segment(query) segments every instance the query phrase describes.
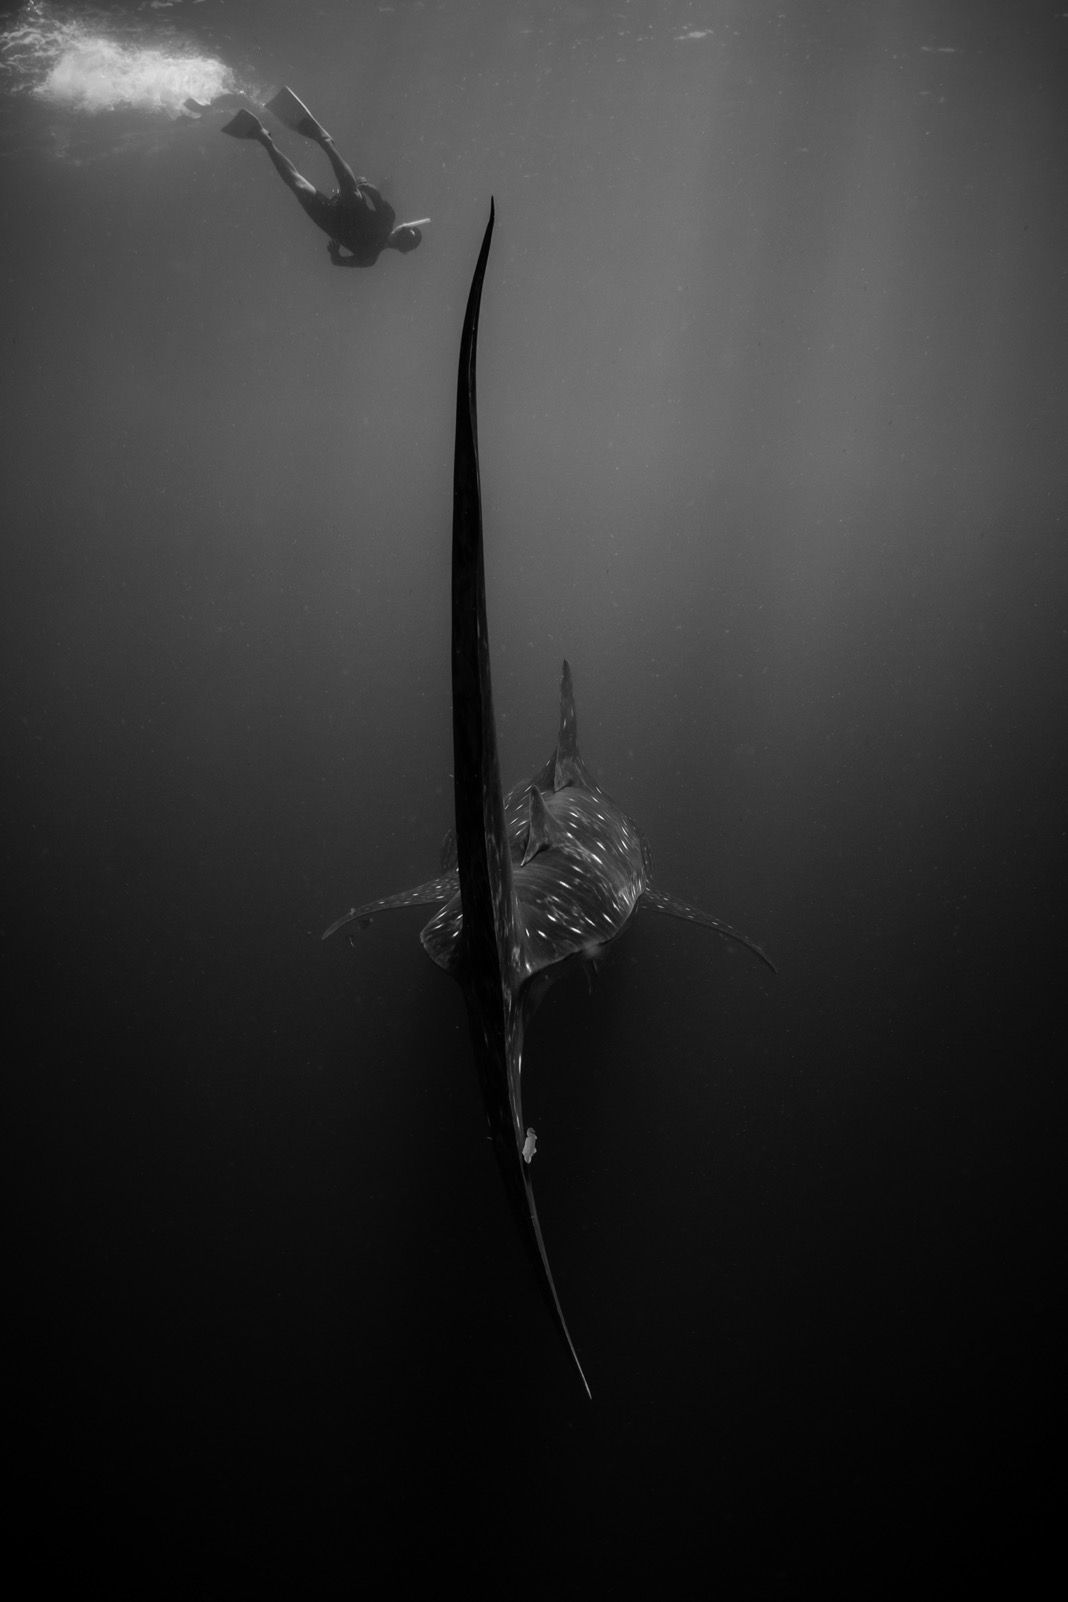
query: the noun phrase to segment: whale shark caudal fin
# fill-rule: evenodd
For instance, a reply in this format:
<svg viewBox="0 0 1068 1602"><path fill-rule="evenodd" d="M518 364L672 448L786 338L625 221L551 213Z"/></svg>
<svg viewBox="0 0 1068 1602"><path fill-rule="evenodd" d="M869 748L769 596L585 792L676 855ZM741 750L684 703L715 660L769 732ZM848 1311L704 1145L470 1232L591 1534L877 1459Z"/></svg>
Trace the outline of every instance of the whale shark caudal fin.
<svg viewBox="0 0 1068 1602"><path fill-rule="evenodd" d="M549 1264L528 1173L533 1141L523 1123L520 1083L523 1037L522 956L524 937L517 909L493 714L486 606L477 422L476 359L480 301L494 223L493 202L472 282L463 325L458 373L454 469L452 569L452 671L455 837L463 919L457 975L465 992L472 1043L488 1125L509 1201L557 1328L589 1397L590 1391L566 1323Z"/></svg>
<svg viewBox="0 0 1068 1602"><path fill-rule="evenodd" d="M454 466L452 560L452 677L455 834L463 916L464 961L487 975L496 990L506 987L512 948L517 938L515 901L493 712L485 588L481 495L477 435L476 354L480 300L494 222L493 203L474 274L463 327L458 377Z"/></svg>
<svg viewBox="0 0 1068 1602"><path fill-rule="evenodd" d="M641 894L639 906L709 928L725 938L743 946L755 955L773 974L778 971L762 949L753 941L736 929L696 907L676 897L653 890L647 886Z"/></svg>
<svg viewBox="0 0 1068 1602"><path fill-rule="evenodd" d="M580 756L571 668L563 663L557 740L552 754L530 779L503 795L492 701L477 430L476 354L480 304L494 224L492 204L464 316L457 385L453 495L451 672L454 775L454 826L444 842L439 876L410 890L355 907L334 922L323 938L384 911L422 904L438 908L419 937L430 959L456 979L465 995L471 1042L487 1124L510 1206L559 1337L589 1394L550 1269L529 1177L538 1139L523 1117L521 1078L524 1026L550 979L576 959L589 961L624 931L638 906L701 925L743 946L775 972L761 948L735 929L688 903L653 889L651 852L637 824L601 789Z"/></svg>

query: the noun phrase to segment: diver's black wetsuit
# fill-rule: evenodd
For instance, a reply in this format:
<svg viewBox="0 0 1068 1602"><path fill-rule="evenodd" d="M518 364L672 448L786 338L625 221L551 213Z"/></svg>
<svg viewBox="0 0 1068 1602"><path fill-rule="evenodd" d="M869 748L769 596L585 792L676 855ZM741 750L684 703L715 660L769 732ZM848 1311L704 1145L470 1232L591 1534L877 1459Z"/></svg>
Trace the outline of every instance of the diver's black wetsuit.
<svg viewBox="0 0 1068 1602"><path fill-rule="evenodd" d="M315 189L312 193L298 192L298 199L309 216L328 236L331 242L331 257L339 265L369 266L374 264L395 226L396 213L377 188L366 179L356 177L329 140L321 143L338 179L339 189L328 196ZM341 247L351 252L349 257L341 256Z"/></svg>
<svg viewBox="0 0 1068 1602"><path fill-rule="evenodd" d="M396 222L395 210L368 180L357 177L338 152L332 140L325 134L316 140L328 158L338 181L338 189L331 194L323 194L298 172L294 165L263 131L261 139L274 166L309 216L329 237L331 259L335 265L361 267L373 265L389 240ZM343 256L342 247L351 254Z"/></svg>

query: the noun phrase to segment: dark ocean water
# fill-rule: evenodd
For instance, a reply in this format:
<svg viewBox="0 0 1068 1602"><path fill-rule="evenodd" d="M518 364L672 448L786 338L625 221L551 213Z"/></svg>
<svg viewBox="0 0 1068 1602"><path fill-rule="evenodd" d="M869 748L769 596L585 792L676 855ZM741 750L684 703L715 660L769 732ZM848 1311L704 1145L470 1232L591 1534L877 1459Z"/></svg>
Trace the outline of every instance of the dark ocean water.
<svg viewBox="0 0 1068 1602"><path fill-rule="evenodd" d="M4 353L5 894L8 1380L15 1522L44 1579L67 1574L119 1594L329 1595L460 1584L468 1595L688 1594L877 1595L897 1584L1027 1577L1051 1542L1060 1508L1063 1097L1054 1023L1063 981L1066 606L1065 190L1068 20L1052 6L967 3L361 4L6 5L0 131ZM659 883L740 926L776 958L779 978L699 929L641 914L598 971L551 990L530 1033L525 1075L544 1233L594 1403L569 1371L515 1238L482 1122L460 994L419 950L417 911L323 947L318 933L348 905L431 877L450 818L448 547L453 378L464 299L492 192L499 216L481 323L480 404L495 691L506 781L531 773L553 749L560 658L573 663L584 756L650 838ZM256 146L220 138L221 113L179 117L185 93L264 95L288 81L404 216L433 218L420 251L341 273ZM277 141L321 184L319 152L280 129Z"/></svg>

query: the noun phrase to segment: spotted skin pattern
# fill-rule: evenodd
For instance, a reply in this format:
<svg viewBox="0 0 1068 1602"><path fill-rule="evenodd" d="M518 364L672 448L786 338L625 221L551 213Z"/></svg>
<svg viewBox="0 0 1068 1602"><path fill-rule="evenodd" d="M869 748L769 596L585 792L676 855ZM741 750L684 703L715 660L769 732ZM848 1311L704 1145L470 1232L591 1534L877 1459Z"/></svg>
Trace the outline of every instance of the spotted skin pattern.
<svg viewBox="0 0 1068 1602"><path fill-rule="evenodd" d="M511 792L506 803L506 820L516 903L518 943L512 953L512 982L520 985L542 971L579 954L590 955L620 934L632 915L644 888L645 870L638 827L599 789L569 782L559 790L539 788L536 780ZM448 972L456 971L463 917L458 890L422 930L421 941L429 956ZM524 864L530 833L530 788L536 788L550 821L552 840Z"/></svg>
<svg viewBox="0 0 1068 1602"><path fill-rule="evenodd" d="M505 817L515 899L517 942L511 950L511 985L517 989L538 974L577 956L592 957L621 934L639 906L703 926L748 949L774 973L774 966L759 946L723 921L652 886L650 850L639 828L597 784L577 751L577 727L570 670L565 661L561 691L560 736L555 754L531 780L514 788L505 799ZM461 963L463 918L453 832L444 841L442 860L447 872L415 888L352 908L325 931L323 940L352 923L364 927L380 912L419 906L439 908L419 936L426 952L439 967L456 977ZM536 792L548 822L532 823L531 792Z"/></svg>

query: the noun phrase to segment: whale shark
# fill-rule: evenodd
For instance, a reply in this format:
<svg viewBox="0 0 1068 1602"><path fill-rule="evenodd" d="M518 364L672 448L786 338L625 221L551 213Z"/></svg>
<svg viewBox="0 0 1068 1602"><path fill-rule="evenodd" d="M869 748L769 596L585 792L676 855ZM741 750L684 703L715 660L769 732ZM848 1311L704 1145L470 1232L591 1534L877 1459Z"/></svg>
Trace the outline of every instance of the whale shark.
<svg viewBox="0 0 1068 1602"><path fill-rule="evenodd" d="M758 945L728 924L653 886L650 850L639 827L601 788L580 755L571 669L563 662L558 731L554 750L542 767L506 795L502 791L492 699L483 552L483 529L477 430L476 362L479 309L496 214L493 201L472 281L462 329L457 387L453 496L451 665L454 774L454 828L446 837L438 876L408 890L350 908L323 933L324 940L350 925L367 926L378 913L417 906L435 907L420 940L430 958L460 984L466 1000L471 1041L489 1132L512 1210L557 1329L588 1396L592 1394L562 1311L536 1209L531 1170L538 1137L524 1121L521 1082L524 1028L548 983L568 966L594 959L628 927L640 907L693 922L745 947L774 972L774 966Z"/></svg>

